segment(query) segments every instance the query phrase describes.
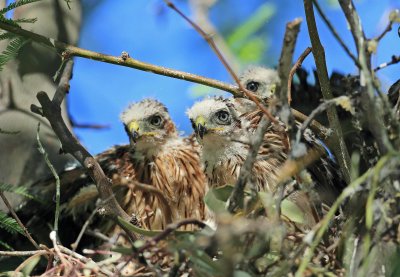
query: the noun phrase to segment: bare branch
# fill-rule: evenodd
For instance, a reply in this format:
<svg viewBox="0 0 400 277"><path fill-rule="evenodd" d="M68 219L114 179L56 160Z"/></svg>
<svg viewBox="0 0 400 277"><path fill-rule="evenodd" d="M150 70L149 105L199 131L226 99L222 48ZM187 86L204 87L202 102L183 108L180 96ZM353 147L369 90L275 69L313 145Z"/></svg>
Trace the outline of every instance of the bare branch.
<svg viewBox="0 0 400 277"><path fill-rule="evenodd" d="M25 235L36 249L40 250L41 249L34 239L32 237L27 229L21 221L18 216L15 212L12 206L4 194L4 192L0 190L0 196L7 207L12 216L16 221L20 227L21 227L25 234Z"/></svg>
<svg viewBox="0 0 400 277"><path fill-rule="evenodd" d="M68 129L61 115L61 111L60 104L68 91L69 87L69 78L71 77L72 69L72 60L68 61L60 83L51 102L46 92L41 92L37 93L37 98L42 107L40 108L34 105L30 106L32 111L38 113L47 118L61 142L64 153L70 153L78 160L87 171L90 177L95 181L100 197L104 204L102 209L104 213L115 220L119 216L128 221L130 220L130 216L126 214L124 210L120 206L114 196L111 182L105 175L99 164L97 162L72 134ZM126 230L131 239L135 239L135 235Z"/></svg>
<svg viewBox="0 0 400 277"><path fill-rule="evenodd" d="M287 84L289 76L290 68L292 67L293 55L294 50L300 28L302 22L302 18L297 18L292 21L286 24L286 28L284 37L283 41L283 45L279 61L278 72L279 77L281 81L281 86L279 91L278 89L279 95L278 97L283 106L287 103L288 87L284 85Z"/></svg>
<svg viewBox="0 0 400 277"><path fill-rule="evenodd" d="M238 208L243 208L244 194L244 189L248 181L252 175L252 169L260 148L264 139L264 135L268 127L269 127L270 121L263 116L260 122L254 135L254 139L251 144L245 161L241 167L239 177L237 181L230 197L228 201L228 212L235 213Z"/></svg>
<svg viewBox="0 0 400 277"><path fill-rule="evenodd" d="M167 225L165 229L159 234L148 240L147 241L142 247L138 248L138 252L141 253L145 250L152 246L156 245L158 242L164 239L170 234L181 227L186 225L190 225L191 224L196 225L201 228L205 228L206 224L203 222L197 219L193 219L189 218L190 219L185 219L179 222Z"/></svg>
<svg viewBox="0 0 400 277"><path fill-rule="evenodd" d="M322 93L325 100L328 100L333 98L330 86L326 64L324 49L320 41L315 19L312 0L304 0L304 5L308 29L309 34L312 46L312 50L317 69L318 77ZM338 161L346 183L350 183L350 159L348 151L344 141L341 127L335 107L330 107L327 111L328 118L330 127L333 131L332 137L333 143L333 151Z"/></svg>
<svg viewBox="0 0 400 277"><path fill-rule="evenodd" d="M313 4L314 4L317 10L323 21L324 21L328 28L347 54L353 61L358 67L362 67L361 66L357 59L350 50L344 42L337 31L336 30L333 25L329 20L322 10L317 0L313 0Z"/></svg>
<svg viewBox="0 0 400 277"><path fill-rule="evenodd" d="M277 121L267 109L260 102L257 97L251 92L245 88L244 88L239 79L239 78L232 68L226 60L216 45L211 35L208 34L203 31L200 26L195 23L176 7L173 3L168 0L164 0L168 7L172 8L176 12L194 28L206 41L210 46L217 56L229 73L239 87L240 95L233 95L239 97L243 97L243 94L255 103L260 110L268 117L271 122L277 123Z"/></svg>
<svg viewBox="0 0 400 277"><path fill-rule="evenodd" d="M339 3L343 11L350 26L351 33L355 42L358 52L358 59L361 66L360 71L360 79L361 87L364 88L364 93L362 93L362 99L364 103L365 114L369 129L373 135L377 142L379 150L382 154L386 154L391 147L385 127L383 123L383 119L381 103L375 96L374 87L374 77L371 71L371 55L367 50L367 40L364 33L359 16L356 11L353 2L350 0L339 0ZM385 99L381 100L385 102Z"/></svg>
<svg viewBox="0 0 400 277"><path fill-rule="evenodd" d="M0 21L0 29L2 29L17 34L30 39L35 42L53 49L60 51L65 59L76 56L117 65L128 67L174 78L193 82L220 89L231 93L236 96L242 95L235 86L215 80L193 74L154 65L137 60L130 57L122 58L119 56L113 56L100 53L84 49L61 42L26 30L22 28L16 27Z"/></svg>
<svg viewBox="0 0 400 277"><path fill-rule="evenodd" d="M307 47L304 51L300 56L290 71L288 80L287 85L287 95L288 103L290 104L292 100L291 93L291 88L294 74L296 73L297 69L299 69L305 58L310 54L312 50L311 47Z"/></svg>

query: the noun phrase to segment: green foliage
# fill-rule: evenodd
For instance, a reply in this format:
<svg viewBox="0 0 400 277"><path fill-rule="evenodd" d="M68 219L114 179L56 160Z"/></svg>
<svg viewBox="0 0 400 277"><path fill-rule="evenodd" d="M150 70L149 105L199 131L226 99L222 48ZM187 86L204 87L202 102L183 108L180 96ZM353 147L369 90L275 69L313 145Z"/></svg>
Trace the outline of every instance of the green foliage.
<svg viewBox="0 0 400 277"><path fill-rule="evenodd" d="M0 228L4 229L8 232L12 234L18 233L22 234L24 233L23 230L18 224L15 219L12 218L8 216L4 212L0 211Z"/></svg>
<svg viewBox="0 0 400 277"><path fill-rule="evenodd" d="M258 10L245 22L238 27L232 34L228 36L227 41L228 44L240 61L246 63L255 62L260 60L265 52L268 46L266 38L257 36L257 32L266 24L275 13L276 9L275 6L269 3L260 6Z"/></svg>
<svg viewBox="0 0 400 277"><path fill-rule="evenodd" d="M9 11L10 11L18 7L32 3L42 1L40 0L19 0L10 4L6 7L0 10L0 14L4 14L3 15Z"/></svg>
<svg viewBox="0 0 400 277"><path fill-rule="evenodd" d="M10 42L6 48L0 55L0 71L1 71L6 63L15 58L16 58L20 50L24 45L30 41L31 40L21 37L17 37L10 41Z"/></svg>
<svg viewBox="0 0 400 277"><path fill-rule="evenodd" d="M10 184L0 183L0 191L9 192L23 196L27 198L32 199L39 201L40 201L38 198L29 193L27 188L23 186L17 186Z"/></svg>
<svg viewBox="0 0 400 277"><path fill-rule="evenodd" d="M0 246L7 250L12 251L14 250L10 245L0 240Z"/></svg>
<svg viewBox="0 0 400 277"><path fill-rule="evenodd" d="M205 196L204 200L208 208L212 211L216 213L224 212L227 211L226 208L226 202L232 192L234 186L228 185L220 187L216 188L210 188L206 195Z"/></svg>

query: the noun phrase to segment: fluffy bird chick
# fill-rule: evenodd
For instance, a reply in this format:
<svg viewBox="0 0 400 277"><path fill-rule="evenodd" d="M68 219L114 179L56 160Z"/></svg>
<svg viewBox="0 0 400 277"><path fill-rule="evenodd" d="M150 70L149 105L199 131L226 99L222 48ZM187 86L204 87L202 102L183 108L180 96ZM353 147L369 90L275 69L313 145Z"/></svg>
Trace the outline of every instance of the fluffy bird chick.
<svg viewBox="0 0 400 277"><path fill-rule="evenodd" d="M235 184L239 174L241 166L246 158L248 153L249 147L247 143L256 130L256 123L250 118L250 114L246 112L252 105L255 108L251 101L244 99L226 99L218 97L208 98L194 104L187 112L199 142L202 146L202 160L204 164L204 169L209 181L209 185L215 187L227 184ZM288 149L286 134L284 128L278 124L270 124L265 135L264 143L262 145L253 168L258 186L260 190L268 189L273 190L273 182L276 177L275 170L286 160Z"/></svg>
<svg viewBox="0 0 400 277"><path fill-rule="evenodd" d="M248 154L249 146L248 142L255 133L263 115L250 100L230 98L226 99L214 97L205 99L194 104L187 112L198 140L202 147L201 157L210 187L216 187L228 184L234 185L238 180L241 168ZM289 149L287 133L282 123L270 123L264 136L263 142L258 152L252 171L252 181L259 191L276 192L277 171L286 160ZM295 192L289 195L289 199L298 206L303 213L305 226L311 226L315 223L309 203L301 192ZM252 106L252 111L248 112Z"/></svg>
<svg viewBox="0 0 400 277"><path fill-rule="evenodd" d="M248 90L252 92L256 95L263 99L267 99L272 97L274 95L276 88L280 83L280 79L277 71L276 70L259 66L249 66L239 77L240 81L243 86Z"/></svg>
<svg viewBox="0 0 400 277"><path fill-rule="evenodd" d="M315 190L317 191L321 202L330 206L336 199L336 198L346 186L344 179L333 156L327 147L314 133L311 129L306 129L302 138L302 141L308 150L310 148L319 149L326 154L309 167L308 170L311 175ZM265 100L270 100L274 95L275 89L278 84L280 84L280 79L276 70L258 66L250 66L240 77L241 84L255 94ZM298 128L301 126L301 122L295 121Z"/></svg>
<svg viewBox="0 0 400 277"><path fill-rule="evenodd" d="M168 203L163 202L159 195L150 190L133 188L125 195L122 205L127 212L139 215L141 224L148 229L163 229L168 223L180 220L184 218L196 218L201 220L205 219L205 208L203 200L206 187L206 181L199 158L198 145L193 139L183 138L179 136L166 108L162 103L152 99L146 99L130 105L120 116L130 141L130 145L118 146L100 154L97 158L107 174L115 182L125 182L133 185L138 182L160 190Z"/></svg>

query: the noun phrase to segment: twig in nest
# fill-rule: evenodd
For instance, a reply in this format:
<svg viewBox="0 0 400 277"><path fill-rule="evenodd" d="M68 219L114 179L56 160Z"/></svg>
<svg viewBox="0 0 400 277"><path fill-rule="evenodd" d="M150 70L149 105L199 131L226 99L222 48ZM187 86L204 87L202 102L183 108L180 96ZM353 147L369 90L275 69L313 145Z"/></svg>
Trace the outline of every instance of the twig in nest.
<svg viewBox="0 0 400 277"><path fill-rule="evenodd" d="M197 219L193 219L189 218L190 219L185 219L179 222L167 225L165 229L161 233L154 237L146 241L146 242L142 247L138 248L138 252L141 253L145 250L152 246L156 245L158 242L164 239L171 233L178 229L182 226L189 225L191 224L196 225L201 228L207 227L205 223Z"/></svg>
<svg viewBox="0 0 400 277"><path fill-rule="evenodd" d="M301 127L297 131L295 144L299 144L301 137L306 129L307 128L308 128L311 123L316 116L321 113L328 109L330 106L335 105L342 99L346 99L349 97L345 96L342 96L335 98L325 101L319 105L316 109L313 110L306 120L302 123Z"/></svg>
<svg viewBox="0 0 400 277"><path fill-rule="evenodd" d="M267 118L263 117L260 122L254 135L254 139L251 144L245 161L242 166L240 170L239 177L231 194L228 201L228 211L232 213L236 212L237 208L243 208L244 194L244 189L249 179L252 175L252 169L259 150L263 141L265 132L269 126L270 122Z"/></svg>
<svg viewBox="0 0 400 277"><path fill-rule="evenodd" d="M25 234L25 235L36 249L40 250L41 249L34 239L32 237L27 229L21 221L8 200L5 195L3 191L0 190L0 196L7 207L12 216L16 221L20 227L21 227Z"/></svg>
<svg viewBox="0 0 400 277"><path fill-rule="evenodd" d="M53 227L55 232L58 233L58 224L60 212L60 179L54 167L50 161L48 157L48 155L43 146L40 140L39 131L40 133L40 121L38 124L36 137L38 145L38 149L39 151L43 156L47 165L54 177L56 181L56 199L55 197L56 202L55 215L54 223L54 227Z"/></svg>
<svg viewBox="0 0 400 277"><path fill-rule="evenodd" d="M382 107L380 101L376 101L374 88L378 88L374 83L374 77L371 71L371 53L366 50L367 40L363 30L359 16L355 9L354 4L352 0L339 0L339 3L344 13L349 24L351 33L355 42L358 52L358 59L361 65L360 72L360 81L361 87L366 91L360 95L365 103L365 108L367 111L365 114L369 129L373 135L377 143L380 153L384 155L393 148L389 141L388 135L383 122ZM385 97L381 97L382 102L387 106Z"/></svg>
<svg viewBox="0 0 400 277"><path fill-rule="evenodd" d="M307 56L311 53L312 49L311 47L307 47L304 51L300 56L296 62L293 66L290 71L288 80L287 85L287 99L290 106L292 100L291 93L291 88L293 80L293 77L296 72L298 68L300 68L303 62Z"/></svg>
<svg viewBox="0 0 400 277"><path fill-rule="evenodd" d="M94 217L96 215L97 211L97 206L92 212L83 225L77 238L74 243L71 244L72 250L72 251L76 251L77 248L83 235Z"/></svg>
<svg viewBox="0 0 400 277"><path fill-rule="evenodd" d="M345 199L352 195L356 190L360 186L369 178L374 174L378 174L382 169L391 159L392 155L388 154L388 155L382 157L374 167L369 169L368 171L358 178L349 184L342 192L336 200L331 207L328 212L320 222L309 232L304 241L310 245L306 250L295 275L297 277L303 276L303 274L310 262L314 253L314 251L319 244L330 223L336 212Z"/></svg>

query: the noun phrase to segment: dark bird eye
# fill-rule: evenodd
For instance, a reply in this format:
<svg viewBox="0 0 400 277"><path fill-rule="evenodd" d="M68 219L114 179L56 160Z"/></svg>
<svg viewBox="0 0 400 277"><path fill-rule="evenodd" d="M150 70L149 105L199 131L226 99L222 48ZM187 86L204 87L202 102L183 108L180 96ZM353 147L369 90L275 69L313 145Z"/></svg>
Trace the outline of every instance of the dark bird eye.
<svg viewBox="0 0 400 277"><path fill-rule="evenodd" d="M246 89L250 91L255 92L258 90L259 86L259 82L251 81L248 83L247 82Z"/></svg>
<svg viewBox="0 0 400 277"><path fill-rule="evenodd" d="M160 116L156 115L156 116L151 117L150 122L152 125L156 126L160 126L162 122L162 120Z"/></svg>
<svg viewBox="0 0 400 277"><path fill-rule="evenodd" d="M218 120L222 122L223 123L229 123L230 119L230 116L228 112L226 111L219 111L217 114L217 116Z"/></svg>

